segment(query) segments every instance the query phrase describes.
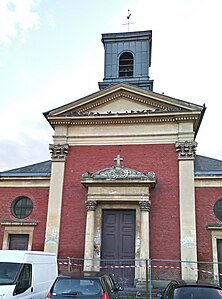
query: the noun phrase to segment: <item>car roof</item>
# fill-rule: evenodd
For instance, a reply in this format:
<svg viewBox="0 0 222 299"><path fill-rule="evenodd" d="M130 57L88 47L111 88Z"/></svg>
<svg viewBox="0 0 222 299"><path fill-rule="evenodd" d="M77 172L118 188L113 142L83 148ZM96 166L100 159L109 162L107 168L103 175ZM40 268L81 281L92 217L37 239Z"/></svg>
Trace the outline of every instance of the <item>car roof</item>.
<svg viewBox="0 0 222 299"><path fill-rule="evenodd" d="M208 287L220 289L222 290L222 288L218 284L205 281L206 282L202 281L187 281L182 280L178 281L173 281L171 282L177 284L177 287L182 287L186 286L193 287Z"/></svg>
<svg viewBox="0 0 222 299"><path fill-rule="evenodd" d="M71 278L69 277L74 278L95 278L102 277L108 274L104 273L106 272L90 271L79 271L75 272L69 272L64 275L59 275L59 278Z"/></svg>

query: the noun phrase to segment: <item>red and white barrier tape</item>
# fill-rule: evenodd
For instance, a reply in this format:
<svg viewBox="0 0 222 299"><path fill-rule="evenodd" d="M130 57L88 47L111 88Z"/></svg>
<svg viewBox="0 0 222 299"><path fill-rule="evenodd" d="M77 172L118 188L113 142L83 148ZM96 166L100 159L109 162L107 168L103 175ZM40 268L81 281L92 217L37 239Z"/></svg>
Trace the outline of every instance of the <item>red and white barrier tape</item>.
<svg viewBox="0 0 222 299"><path fill-rule="evenodd" d="M189 267L171 266L158 265L153 265L152 268L167 269L189 269L197 271L204 273L211 274L215 276L222 276L222 273L214 273L210 271L202 270L201 270L197 268ZM145 266L137 265L131 265L133 266L127 265L115 265L103 266L85 265L86 269L87 268L106 269L110 268L111 269L122 269L141 268L145 268ZM79 267L83 267L83 265L69 262L58 262L59 265L75 266Z"/></svg>

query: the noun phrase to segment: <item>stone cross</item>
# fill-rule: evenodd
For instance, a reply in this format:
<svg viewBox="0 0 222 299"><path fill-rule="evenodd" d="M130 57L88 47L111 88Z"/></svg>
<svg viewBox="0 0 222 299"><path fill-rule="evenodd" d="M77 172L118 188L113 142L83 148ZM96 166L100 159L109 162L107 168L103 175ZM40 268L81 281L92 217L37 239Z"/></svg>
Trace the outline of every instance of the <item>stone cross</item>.
<svg viewBox="0 0 222 299"><path fill-rule="evenodd" d="M122 160L123 162L123 158L121 158L119 154L118 154L116 158L114 158L114 161L117 161L117 166L121 166L120 163Z"/></svg>

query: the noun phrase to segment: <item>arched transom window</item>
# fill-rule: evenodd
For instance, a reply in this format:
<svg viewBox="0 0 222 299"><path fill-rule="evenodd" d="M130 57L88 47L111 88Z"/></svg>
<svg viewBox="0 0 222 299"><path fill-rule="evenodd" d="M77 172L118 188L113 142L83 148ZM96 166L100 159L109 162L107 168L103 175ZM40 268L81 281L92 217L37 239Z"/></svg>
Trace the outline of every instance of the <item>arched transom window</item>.
<svg viewBox="0 0 222 299"><path fill-rule="evenodd" d="M134 63L133 55L129 52L125 52L121 54L119 60L119 77L133 77L133 61Z"/></svg>

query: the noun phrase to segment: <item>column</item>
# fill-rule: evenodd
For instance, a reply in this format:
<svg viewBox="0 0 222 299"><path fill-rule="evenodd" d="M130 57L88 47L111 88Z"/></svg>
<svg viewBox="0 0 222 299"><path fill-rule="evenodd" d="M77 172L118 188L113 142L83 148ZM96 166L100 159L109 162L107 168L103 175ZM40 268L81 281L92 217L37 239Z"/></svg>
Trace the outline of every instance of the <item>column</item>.
<svg viewBox="0 0 222 299"><path fill-rule="evenodd" d="M94 221L96 207L97 205L96 201L93 201L89 200L87 201L86 202L86 207L87 211L86 224L85 243L84 262L84 270L87 271L92 271L94 252L94 225L95 219Z"/></svg>
<svg viewBox="0 0 222 299"><path fill-rule="evenodd" d="M148 259L149 259L149 213L151 205L150 199L146 201L139 201L140 208L141 212L141 221L140 246L140 259L143 259L144 261L144 267L145 265L145 260ZM146 280L146 274L145 267L143 268L141 268L141 275L140 279L142 280Z"/></svg>
<svg viewBox="0 0 222 299"><path fill-rule="evenodd" d="M180 214L180 237L181 259L183 261L192 261L195 263L183 262L181 263L182 271L182 279L187 280L197 280L197 257L196 234L196 226L195 203L195 197L194 174L194 164L195 154L197 143L193 141L186 141L182 142L176 142L176 151L178 152L179 168L179 192Z"/></svg>
<svg viewBox="0 0 222 299"><path fill-rule="evenodd" d="M59 242L60 225L61 215L62 202L63 192L64 174L65 166L65 160L68 153L68 148L69 150L68 144L52 144L49 148L51 152L52 163L51 170L51 175L49 195L48 210L47 217L46 230L44 251L52 252L58 254Z"/></svg>

